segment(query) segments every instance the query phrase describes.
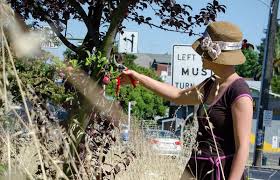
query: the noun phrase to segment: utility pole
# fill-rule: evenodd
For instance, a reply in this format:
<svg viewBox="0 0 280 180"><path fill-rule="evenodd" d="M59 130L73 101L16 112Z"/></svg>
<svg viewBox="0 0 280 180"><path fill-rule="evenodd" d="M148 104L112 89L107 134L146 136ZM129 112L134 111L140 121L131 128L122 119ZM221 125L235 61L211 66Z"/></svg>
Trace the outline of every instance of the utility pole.
<svg viewBox="0 0 280 180"><path fill-rule="evenodd" d="M277 15L279 3L279 0L271 0L271 3L269 15L269 20L267 33L266 37L265 48L262 73L261 88L258 106L257 117L257 123L256 134L254 154L253 166L261 166L262 159L263 153L263 147L265 130L264 123L264 111L269 112L268 106L269 100L269 94L270 82L272 77L273 71L273 63L275 52L275 39L277 28L278 23L277 22Z"/></svg>
<svg viewBox="0 0 280 180"><path fill-rule="evenodd" d="M128 104L128 121L127 126L128 124L128 130L132 129L131 128L131 112L132 106L135 106L136 105L136 101L129 101Z"/></svg>
<svg viewBox="0 0 280 180"><path fill-rule="evenodd" d="M130 130L130 125L131 127L130 123L131 125L131 103L129 100L128 105L128 124L127 122L128 126L128 130Z"/></svg>

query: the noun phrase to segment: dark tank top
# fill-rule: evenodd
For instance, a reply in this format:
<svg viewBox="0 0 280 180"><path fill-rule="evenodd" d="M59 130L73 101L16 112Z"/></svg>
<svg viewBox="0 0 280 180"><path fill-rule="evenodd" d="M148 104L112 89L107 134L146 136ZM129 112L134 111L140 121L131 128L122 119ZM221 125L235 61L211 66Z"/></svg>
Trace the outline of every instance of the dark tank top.
<svg viewBox="0 0 280 180"><path fill-rule="evenodd" d="M212 128L217 145L220 157L222 162L224 174L226 179L228 178L230 172L232 161L233 156L235 152L235 144L234 137L232 116L231 107L234 102L241 97L247 96L251 98L251 93L249 88L247 84L243 78L238 78L240 79L236 79L224 89L222 93L216 98L216 100L209 105L205 104L206 103L201 104L198 110L197 115L199 126L197 137L197 149L193 151L192 156L189 162L189 165L193 173L193 174L197 174L197 179L199 180L206 179L212 180L220 178L221 180L222 178L221 170L218 168L219 164L216 150L212 134L206 117L205 108L208 115L210 123L213 128ZM204 101L205 103L209 94L210 90L214 83L214 77L205 80L204 91ZM194 172L197 170L197 173Z"/></svg>

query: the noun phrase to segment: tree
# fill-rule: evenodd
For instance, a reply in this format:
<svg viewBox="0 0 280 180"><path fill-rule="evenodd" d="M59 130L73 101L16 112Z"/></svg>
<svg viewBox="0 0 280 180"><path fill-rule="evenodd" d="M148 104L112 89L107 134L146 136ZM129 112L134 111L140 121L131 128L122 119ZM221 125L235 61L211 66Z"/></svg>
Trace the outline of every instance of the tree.
<svg viewBox="0 0 280 180"><path fill-rule="evenodd" d="M217 0L213 0L212 3L208 3L205 8L202 8L198 14L192 16L192 6L185 4L177 3L173 0L105 0L101 1L97 0L34 0L30 1L14 0L7 0L17 15L17 16L26 21L34 21L34 27L38 26L38 22L43 22L48 24L62 42L66 46L78 55L77 59L78 63L74 62L95 80L99 81L104 74L104 71L108 71L108 65L100 68L99 60L91 61L93 63L88 65L87 61L93 52L98 53L98 57L101 57L99 51L102 55L102 62L108 63L111 55L116 34L125 28L122 24L125 19L141 24L146 24L152 27L158 28L169 31L177 31L191 35L196 34L192 31L194 27L208 24L211 21L215 21L216 17L219 12L225 12L225 6L220 4ZM87 30L83 37L83 41L81 46L76 46L66 39L67 29L67 25L70 20L77 20L84 23ZM92 108L87 104L87 100L83 95L79 95L78 102L76 103L79 108L71 108L75 110L84 117L83 113ZM160 18L153 21L151 17L145 17L143 11L149 8L154 11L155 17ZM103 59L107 57L107 62Z"/></svg>
<svg viewBox="0 0 280 180"><path fill-rule="evenodd" d="M276 75L280 75L280 27L278 24L276 35L275 51L275 57L273 65L274 67L274 74Z"/></svg>
<svg viewBox="0 0 280 180"><path fill-rule="evenodd" d="M137 118L142 119L148 120L149 119L153 119L156 115L160 116L164 116L167 108L168 107L164 105L165 101L161 98L145 88L141 86L134 88L131 86L124 86L126 87L121 87L120 96L118 100L121 102L121 105L126 112L128 109L128 102L131 101L136 101L136 105L132 108L132 114L136 116ZM155 79L160 80L160 79L157 75L154 70L147 68L141 67L135 64L134 61L137 57L133 55L126 55L124 58L124 64L130 69L136 70L136 71L144 74ZM112 81L112 82L107 88L107 94L111 96L114 96L115 90L115 86L116 86L114 81Z"/></svg>
<svg viewBox="0 0 280 180"><path fill-rule="evenodd" d="M15 62L15 66L17 70L18 75L25 89L31 88L34 94L38 97L44 102L50 101L55 104L59 106L63 106L67 104L71 100L75 97L75 93L71 92L65 92L65 88L63 85L56 82L56 79L63 79L62 74L58 70L58 64L55 62L57 61L61 63L60 60L46 52L42 51L41 55L34 58L26 58L28 57L17 58ZM11 92L13 103L22 103L22 99L20 95L20 90L17 84L17 79L12 75L8 76L9 83L8 90ZM12 68L10 63L6 63L9 68Z"/></svg>
<svg viewBox="0 0 280 180"><path fill-rule="evenodd" d="M34 25L38 25L38 21L48 23L58 37L66 46L79 55L83 60L86 56L85 50L92 52L94 47L103 52L104 56L109 58L116 34L125 28L122 24L124 19L133 21L139 24L147 24L147 25L169 31L177 31L194 35L193 27L208 24L209 21L215 21L218 12L225 12L225 6L219 4L217 0L213 0L213 3L208 3L206 7L201 9L197 15L191 15L192 9L191 5L175 3L177 2L174 0L106 0L102 1L96 0L47 0L34 0L30 1L14 0L7 0L20 18L30 21L30 20L34 20ZM85 24L87 31L80 47L76 46L66 39L67 25L70 20L76 20L81 21ZM157 24L158 21L153 22L151 17L146 17L141 13L148 8L152 9L156 17L159 17L161 21Z"/></svg>
<svg viewBox="0 0 280 180"><path fill-rule="evenodd" d="M280 95L280 86L279 88L280 80L280 27L278 24L276 35L275 52L275 56L273 62L273 75L271 83L271 88L274 93L279 93ZM264 57L265 45L265 38L263 38L261 44L257 47L260 52L259 55L259 61L262 62Z"/></svg>
<svg viewBox="0 0 280 180"><path fill-rule="evenodd" d="M260 75L261 71L261 64L259 63L259 59L258 52L254 51L254 50L250 48L248 49L243 49L242 51L245 57L246 57L246 61L244 64L236 66L236 70L240 76L241 75L243 77L250 78L254 78Z"/></svg>
<svg viewBox="0 0 280 180"><path fill-rule="evenodd" d="M280 94L280 27L279 25L277 31L276 35L275 54L276 57L275 57L273 65L274 65L274 75L271 82L272 90L275 94L276 93Z"/></svg>
<svg viewBox="0 0 280 180"><path fill-rule="evenodd" d="M177 3L173 0L85 0L34 0L30 1L14 0L7 0L19 18L29 22L33 21L34 27L38 27L38 22L42 22L46 23L50 26L62 43L78 55L74 64L79 64L80 67L95 80L99 81L106 71L111 70L110 65L99 65L100 61L95 58L91 58L93 53L99 54L95 56L101 58L100 51L102 55L101 62L107 64L111 56L115 37L118 32L122 32L125 27L122 24L125 19L141 24L146 24L151 27L158 28L168 31L173 31L185 33L189 35L196 34L192 31L194 27L208 24L208 22L215 20L219 12L225 12L225 6L220 4L217 0L214 0L206 5L206 7L201 9L198 14L192 14L192 8L189 4ZM68 21L75 20L83 22L87 30L83 37L83 41L81 46L77 46L73 44L66 38ZM83 123L85 117L92 109L85 95L81 93L73 104L78 107L70 109L77 112L71 112L70 119L75 119L71 117L77 117L78 121ZM145 16L144 10L150 9L154 12L156 20ZM92 60L91 63L87 63L88 60ZM87 87L85 84L83 87Z"/></svg>
<svg viewBox="0 0 280 180"><path fill-rule="evenodd" d="M15 62L16 69L17 67L18 74L23 84L26 85L31 86L35 94L43 100L50 100L54 103L58 105L63 105L68 100L73 98L74 94L70 93L65 93L65 89L63 85L59 85L59 84L55 82L55 78L60 78L55 64L48 64L46 61L48 60L43 57L41 57L36 59L26 58L17 59ZM10 91L15 97L14 101L19 102L21 101L21 97L19 96L20 92L15 78L11 76L10 81Z"/></svg>

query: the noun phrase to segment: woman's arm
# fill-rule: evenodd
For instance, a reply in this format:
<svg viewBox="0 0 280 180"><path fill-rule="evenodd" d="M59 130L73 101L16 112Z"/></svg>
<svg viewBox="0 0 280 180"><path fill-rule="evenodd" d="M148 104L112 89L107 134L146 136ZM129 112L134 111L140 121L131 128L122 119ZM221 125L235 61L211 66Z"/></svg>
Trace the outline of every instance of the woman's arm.
<svg viewBox="0 0 280 180"><path fill-rule="evenodd" d="M127 83L129 80L128 81L128 76L130 76L135 79L141 84L145 87L149 89L157 94L162 97L179 105L179 104L183 104L194 105L201 103L199 96L196 90L196 87L194 87L187 89L182 90L170 85L169 84L158 81L151 78L142 74L136 72L132 70L125 70L127 71L123 71L122 75L121 79L122 78L121 82ZM197 86L198 89L201 86Z"/></svg>
<svg viewBox="0 0 280 180"><path fill-rule="evenodd" d="M233 122L234 133L235 143L236 149L232 164L229 180L240 180L244 171L245 167L249 154L249 146L250 140L251 128L253 113L253 106L252 101L250 97L245 96L236 100L231 107Z"/></svg>

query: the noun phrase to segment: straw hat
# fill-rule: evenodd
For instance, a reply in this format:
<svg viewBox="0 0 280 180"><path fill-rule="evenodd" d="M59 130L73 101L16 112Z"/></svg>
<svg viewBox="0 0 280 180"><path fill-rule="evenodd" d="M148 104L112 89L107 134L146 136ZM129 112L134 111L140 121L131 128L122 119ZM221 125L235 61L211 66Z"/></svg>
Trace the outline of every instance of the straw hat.
<svg viewBox="0 0 280 180"><path fill-rule="evenodd" d="M192 48L200 55L205 59L213 62L218 64L229 65L236 65L243 64L246 59L241 50L242 44L242 33L239 28L235 25L231 23L227 22L213 22L208 25L204 33L203 37L200 38L193 43Z"/></svg>

